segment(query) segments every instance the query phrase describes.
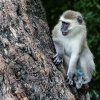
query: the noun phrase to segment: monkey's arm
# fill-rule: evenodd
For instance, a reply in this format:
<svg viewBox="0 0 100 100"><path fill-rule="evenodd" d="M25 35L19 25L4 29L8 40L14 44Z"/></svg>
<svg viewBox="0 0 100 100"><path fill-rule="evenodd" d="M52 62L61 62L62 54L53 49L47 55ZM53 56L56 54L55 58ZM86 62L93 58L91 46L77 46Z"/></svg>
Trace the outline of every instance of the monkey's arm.
<svg viewBox="0 0 100 100"><path fill-rule="evenodd" d="M75 52L73 53L72 53L69 64L67 75L67 79L69 84L72 85L73 85L73 77L75 73L76 69L76 65L79 57L79 53Z"/></svg>
<svg viewBox="0 0 100 100"><path fill-rule="evenodd" d="M61 45L60 41L56 41L58 40L54 41L54 45L56 50L56 54L53 58L53 61L55 65L57 65L61 63L63 59L64 53L64 48L62 44Z"/></svg>
<svg viewBox="0 0 100 100"><path fill-rule="evenodd" d="M72 85L73 85L73 77L76 71L77 64L79 59L80 59L80 55L82 52L84 47L85 39L83 37L84 34L80 34L78 38L77 36L77 40L74 42L73 43L72 48L72 52L70 56L70 59L67 73L67 79L69 84ZM80 67L80 66L79 65L79 67Z"/></svg>

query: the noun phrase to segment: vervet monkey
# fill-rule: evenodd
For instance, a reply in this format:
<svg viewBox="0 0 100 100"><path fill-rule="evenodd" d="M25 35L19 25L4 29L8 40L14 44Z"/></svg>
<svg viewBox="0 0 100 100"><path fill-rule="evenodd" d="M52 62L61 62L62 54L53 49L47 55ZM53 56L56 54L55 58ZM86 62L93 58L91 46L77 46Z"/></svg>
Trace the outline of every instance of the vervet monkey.
<svg viewBox="0 0 100 100"><path fill-rule="evenodd" d="M65 66L67 67L67 79L69 84L72 85L73 85L74 80L76 83L76 86L78 89L81 88L82 84L85 84L89 82L91 82L90 81L92 77L93 72L95 69L95 65L93 60L93 56L87 44L87 31L85 23L81 14L78 12L70 10L67 10L61 15L59 20L57 24L52 31L52 37L56 51L56 55L54 57L54 63L57 64L61 63L63 60ZM76 78L75 76L75 80L73 78L77 70L78 68L83 74L83 76L82 77L78 77ZM78 81L79 83L77 83L77 78L78 78ZM82 83L81 82L84 82Z"/></svg>

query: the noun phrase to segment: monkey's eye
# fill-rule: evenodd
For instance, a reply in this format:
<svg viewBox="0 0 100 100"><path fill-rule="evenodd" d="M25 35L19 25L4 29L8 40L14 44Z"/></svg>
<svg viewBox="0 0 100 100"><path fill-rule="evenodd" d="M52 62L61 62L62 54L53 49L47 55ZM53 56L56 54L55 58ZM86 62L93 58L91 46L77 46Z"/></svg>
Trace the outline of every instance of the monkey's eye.
<svg viewBox="0 0 100 100"><path fill-rule="evenodd" d="M83 17L79 16L78 15L77 20L81 25L82 23L82 18Z"/></svg>
<svg viewBox="0 0 100 100"><path fill-rule="evenodd" d="M62 26L67 27L71 24L68 22L62 22Z"/></svg>

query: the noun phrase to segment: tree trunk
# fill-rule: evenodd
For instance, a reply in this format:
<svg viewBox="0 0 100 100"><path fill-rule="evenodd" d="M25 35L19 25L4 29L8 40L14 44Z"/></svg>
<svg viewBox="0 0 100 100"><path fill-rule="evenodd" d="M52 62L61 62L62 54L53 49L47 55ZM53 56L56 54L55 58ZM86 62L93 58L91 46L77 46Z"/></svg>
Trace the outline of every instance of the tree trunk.
<svg viewBox="0 0 100 100"><path fill-rule="evenodd" d="M65 80L65 74L66 74L62 65L61 65L57 67L53 64L51 58L53 54L53 48L54 50L53 44L50 37L49 30L46 20L45 16L45 12L39 0L0 0L0 100L76 100L74 99L78 97L77 91L72 89L73 87L69 88ZM73 96L71 92L71 90L75 92ZM77 95L75 95L76 92Z"/></svg>

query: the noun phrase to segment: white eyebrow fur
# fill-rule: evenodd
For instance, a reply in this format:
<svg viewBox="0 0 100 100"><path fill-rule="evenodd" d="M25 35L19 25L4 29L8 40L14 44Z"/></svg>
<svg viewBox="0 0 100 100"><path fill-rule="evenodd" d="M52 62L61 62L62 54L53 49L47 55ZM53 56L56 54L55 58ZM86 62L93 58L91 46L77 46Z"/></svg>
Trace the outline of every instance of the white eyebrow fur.
<svg viewBox="0 0 100 100"><path fill-rule="evenodd" d="M71 22L73 20L65 19L62 15L59 20L62 21L67 22Z"/></svg>

